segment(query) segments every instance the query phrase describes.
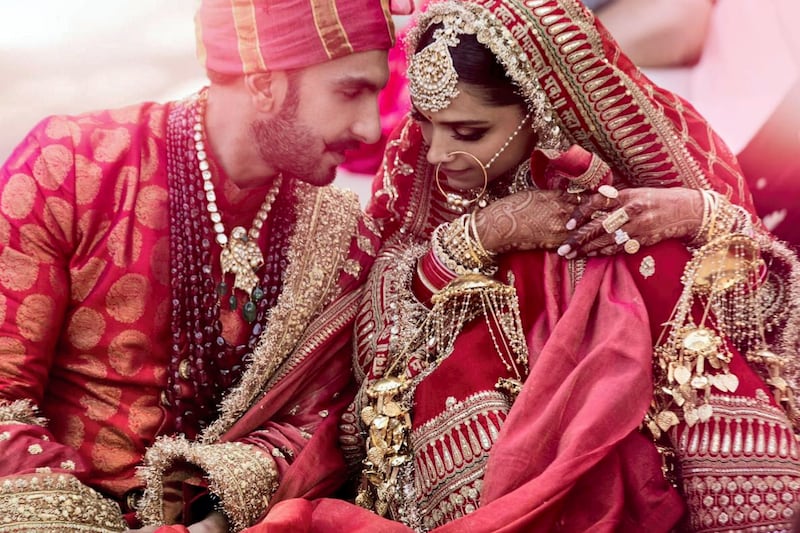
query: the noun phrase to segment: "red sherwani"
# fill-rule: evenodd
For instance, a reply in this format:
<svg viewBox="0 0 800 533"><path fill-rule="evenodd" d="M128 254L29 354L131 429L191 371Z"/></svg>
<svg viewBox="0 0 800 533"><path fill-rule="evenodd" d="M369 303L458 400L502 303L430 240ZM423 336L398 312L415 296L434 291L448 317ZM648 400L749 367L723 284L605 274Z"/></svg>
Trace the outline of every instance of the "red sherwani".
<svg viewBox="0 0 800 533"><path fill-rule="evenodd" d="M75 117L50 117L38 125L19 146L0 171L0 358L0 528L90 527L94 531L117 531L135 523L132 506L146 484L135 472L148 448L147 490L140 515L147 523L193 519L183 506L209 484L235 527L248 526L266 511L267 504L285 497L308 495L335 482L341 463L330 443L350 378L348 342L358 288L374 253L375 234L364 225L354 194L293 183L278 200L293 208L295 225L290 232L282 294L237 387L225 391L222 411L196 442L169 438L153 447L157 437L174 426L175 416L162 393L170 383L172 283L191 283L171 277L169 208L171 195L167 172L167 121L172 105L147 104ZM218 171L214 181L226 228L249 226L269 187L242 191ZM245 341L251 329L239 313L221 306L222 335L233 344ZM211 253L215 279L219 279L218 247ZM269 218L261 232L261 248L271 232ZM42 498L43 487L60 496L58 500ZM198 213L210 227L207 212Z"/></svg>

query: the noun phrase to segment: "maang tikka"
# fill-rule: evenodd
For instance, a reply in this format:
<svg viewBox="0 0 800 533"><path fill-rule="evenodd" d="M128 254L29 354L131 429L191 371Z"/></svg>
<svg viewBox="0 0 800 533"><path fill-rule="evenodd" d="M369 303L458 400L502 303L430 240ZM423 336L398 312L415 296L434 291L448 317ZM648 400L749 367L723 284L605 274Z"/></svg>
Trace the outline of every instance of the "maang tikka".
<svg viewBox="0 0 800 533"><path fill-rule="evenodd" d="M458 74L454 66L449 47L457 46L460 42L455 28L448 26L434 30L433 41L423 49L413 55L408 71L409 91L415 106L423 111L437 112L448 107L454 98L459 95L458 85Z"/></svg>

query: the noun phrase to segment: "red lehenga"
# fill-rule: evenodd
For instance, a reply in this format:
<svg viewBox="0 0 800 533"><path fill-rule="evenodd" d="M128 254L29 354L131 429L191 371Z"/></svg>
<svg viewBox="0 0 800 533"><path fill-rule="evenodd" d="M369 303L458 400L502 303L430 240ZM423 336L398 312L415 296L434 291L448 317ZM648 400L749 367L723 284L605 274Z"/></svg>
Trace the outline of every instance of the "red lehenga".
<svg viewBox="0 0 800 533"><path fill-rule="evenodd" d="M661 403L668 378L661 374L661 334L685 288L682 276L695 251L672 240L623 256L567 262L548 252L516 252L500 256L494 279L515 288L530 370L516 399L510 388L496 387L499 378L512 377L506 364L509 354L487 312L469 315L449 351L431 361L407 352L407 342L426 315L421 303L432 295L416 268L430 280L431 236L437 225L455 218L437 191L419 128L409 120L390 139L382 170L375 182L369 212L383 225L383 242L356 323L356 372L363 385L352 409L342 418L343 446L351 457L366 458L365 478L389 479L397 497L382 498L380 488L359 501L393 518L394 522L339 500L287 501L276 506L266 522L278 531L398 531L434 529L444 531L668 531L674 527L702 531L745 530L778 531L791 529L793 509L800 499L800 460L788 398L797 381L798 269L796 257L756 226L754 239L767 266L760 282L758 314L769 325L763 338L785 365L782 378L749 353L740 353L729 337L721 345L732 356L728 370L709 370L708 375L734 373L739 386L708 388L700 417L690 406L669 411ZM564 163L582 181L575 151L558 157L571 143L582 146L586 174L592 170L590 151L609 163L617 187L686 187L715 190L752 212L752 203L733 156L689 104L644 79L580 2L569 0L477 0L431 4L425 17L459 15L458 24L480 18L479 39L503 60L510 76L533 102L542 97L551 113L556 164ZM385 400L396 398L377 390L385 373L398 375L397 366L404 370L403 400L411 418L406 457L379 443L395 436L374 431L374 401L384 401L379 412L391 416ZM374 467L387 456L401 465L382 478ZM672 452L679 467L676 490L666 482ZM531 183L551 187L533 160ZM663 434L657 445L642 427ZM700 319L691 305L685 318Z"/></svg>

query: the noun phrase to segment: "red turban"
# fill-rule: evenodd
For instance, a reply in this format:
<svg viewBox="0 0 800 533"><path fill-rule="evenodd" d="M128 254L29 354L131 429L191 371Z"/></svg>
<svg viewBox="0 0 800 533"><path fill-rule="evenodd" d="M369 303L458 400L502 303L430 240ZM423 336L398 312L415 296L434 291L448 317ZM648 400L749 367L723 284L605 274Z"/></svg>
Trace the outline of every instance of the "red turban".
<svg viewBox="0 0 800 533"><path fill-rule="evenodd" d="M269 70L286 70L306 67L358 52L373 50L388 50L394 44L394 29L388 0L203 0L196 16L197 51L201 64L208 69L224 74L244 74Z"/></svg>

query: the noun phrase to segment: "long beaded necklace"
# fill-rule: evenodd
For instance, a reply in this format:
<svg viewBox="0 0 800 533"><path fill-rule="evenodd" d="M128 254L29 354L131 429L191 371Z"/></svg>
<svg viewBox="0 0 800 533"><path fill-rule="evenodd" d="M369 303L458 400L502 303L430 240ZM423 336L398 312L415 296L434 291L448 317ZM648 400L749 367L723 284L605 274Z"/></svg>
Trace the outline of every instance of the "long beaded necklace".
<svg viewBox="0 0 800 533"><path fill-rule="evenodd" d="M208 202L202 173L197 162L197 144L205 139L198 135L197 121L199 94L191 99L173 106L168 119L167 138L167 166L170 200L170 275L172 290L172 349L167 374L168 385L162 394L162 402L174 417L173 426L163 428L165 433L180 432L192 439L218 415L217 408L224 393L239 380L244 369L244 360L253 350L266 325L269 310L273 307L283 287L283 274L288 264L288 242L295 223L295 215L290 181L284 180L272 205L270 231L264 247L265 264L260 284L255 288L264 294L260 300L252 299L257 310L249 336L243 344L231 345L221 334L219 288L212 265L216 233L206 215Z"/></svg>
<svg viewBox="0 0 800 533"><path fill-rule="evenodd" d="M216 234L215 240L222 248L220 259L222 278L217 287L217 293L221 298L227 293L228 287L224 277L231 272L234 277L233 288L245 291L249 296L249 300L243 306L242 313L247 323L252 323L256 316L256 302L263 298L263 292L258 286L258 278L256 273L264 264L264 258L258 244L261 229L269 214L282 182L282 176L278 175L255 216L249 231L239 225L232 229L230 236L226 235L224 225L216 201L216 194L212 179L212 173L205 149L206 136L204 126L204 119L207 100L207 91L202 91L198 99L194 128L195 149L207 202L207 210ZM232 291L228 299L229 308L235 311L238 301Z"/></svg>

